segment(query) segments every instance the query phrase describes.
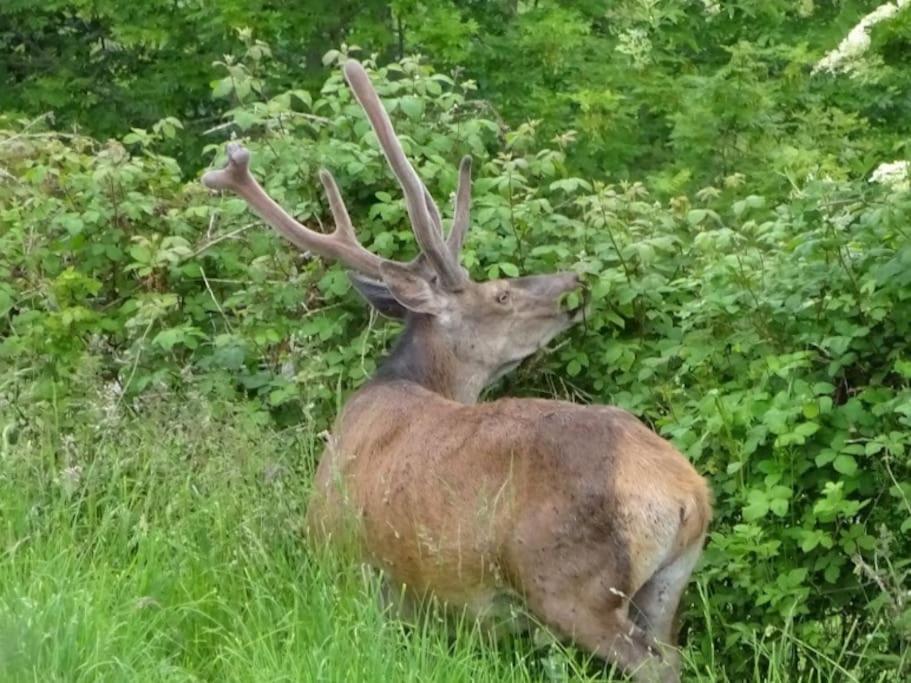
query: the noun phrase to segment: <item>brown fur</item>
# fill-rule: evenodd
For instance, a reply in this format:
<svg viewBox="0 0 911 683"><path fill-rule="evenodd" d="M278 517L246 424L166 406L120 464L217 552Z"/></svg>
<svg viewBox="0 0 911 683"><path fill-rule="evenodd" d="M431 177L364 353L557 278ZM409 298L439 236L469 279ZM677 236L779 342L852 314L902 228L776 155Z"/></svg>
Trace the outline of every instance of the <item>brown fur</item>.
<svg viewBox="0 0 911 683"><path fill-rule="evenodd" d="M405 586L411 595L431 594L448 604L468 609L481 617L493 613L498 596L518 596L538 618L564 636L576 639L595 653L615 659L617 644L596 642L578 631L589 618L573 611L623 615L630 600L658 570L695 543L701 545L712 512L707 484L675 449L632 416L621 409L533 399L509 399L464 406L407 380L368 384L349 401L336 425L337 442L326 450L319 466L309 519L315 537L327 539L354 526L364 558L384 570L395 588Z"/></svg>

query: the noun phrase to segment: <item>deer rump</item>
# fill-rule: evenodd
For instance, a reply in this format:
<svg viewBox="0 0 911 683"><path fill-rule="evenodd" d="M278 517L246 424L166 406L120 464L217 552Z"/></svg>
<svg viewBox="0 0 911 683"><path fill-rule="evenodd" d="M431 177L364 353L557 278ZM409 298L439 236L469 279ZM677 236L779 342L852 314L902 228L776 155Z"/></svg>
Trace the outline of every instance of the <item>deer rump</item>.
<svg viewBox="0 0 911 683"><path fill-rule="evenodd" d="M381 148L403 190L407 212L421 253L407 264L380 257L361 245L332 174L320 171L336 230L326 235L301 224L269 197L250 172L251 154L238 144L228 144L226 166L202 177L208 188L235 192L268 224L299 248L346 265L355 288L383 315L405 321L405 331L375 376L352 396L338 419L320 465L307 519L314 539L346 542L351 531L364 558L386 571L393 593L415 598L431 595L480 617L501 615L503 606L519 600L535 618L565 638L643 680L677 681L679 668L673 621L681 595L700 554L711 512L708 486L681 454L628 413L616 408L546 400L506 399L477 405L481 390L580 319L581 308L566 309L567 296L580 288L579 276L569 272L475 282L459 264L459 254L470 223L471 161L461 160L451 230L444 238L441 212L407 158L365 70L355 61L344 64L346 79L366 113Z"/></svg>
<svg viewBox="0 0 911 683"><path fill-rule="evenodd" d="M319 464L309 511L310 530L316 540L352 535L363 558L384 571L391 592L410 601L432 596L487 621L494 631L524 629L529 621L516 617L515 603L525 606L532 616L598 655L617 659L598 625L588 635L579 625L590 619L597 624L610 615L631 611L630 637L650 651L670 641L678 599L700 550L711 514L707 484L679 452L626 411L609 406L583 406L561 401L511 398L473 405L458 404L410 382L391 382L366 387L347 404ZM646 634L656 629L663 631L651 640Z"/></svg>

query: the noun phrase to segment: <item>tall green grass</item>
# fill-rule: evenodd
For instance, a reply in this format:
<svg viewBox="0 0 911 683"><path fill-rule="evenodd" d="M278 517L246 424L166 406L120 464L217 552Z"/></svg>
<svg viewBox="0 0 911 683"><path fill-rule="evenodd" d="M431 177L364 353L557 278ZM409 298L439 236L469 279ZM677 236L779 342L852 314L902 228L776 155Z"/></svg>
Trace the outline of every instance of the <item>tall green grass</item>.
<svg viewBox="0 0 911 683"><path fill-rule="evenodd" d="M308 425L277 432L254 407L165 396L145 404L133 415L111 395L89 398L79 408L53 406L28 412L0 401L0 666L0 681L493 681L602 680L611 676L575 652L533 636L491 645L467 621L454 630L444 628L431 612L414 624L405 624L384 613L378 598L378 577L356 564L308 545L303 523L309 483L320 442ZM824 653L796 641L786 624L776 632L730 634L722 616L708 609L710 586L695 582L685 623L686 680L727 681L729 665L748 666L756 681L865 681L863 648L872 631L858 624L850 642L836 643ZM878 662L876 680L896 680Z"/></svg>

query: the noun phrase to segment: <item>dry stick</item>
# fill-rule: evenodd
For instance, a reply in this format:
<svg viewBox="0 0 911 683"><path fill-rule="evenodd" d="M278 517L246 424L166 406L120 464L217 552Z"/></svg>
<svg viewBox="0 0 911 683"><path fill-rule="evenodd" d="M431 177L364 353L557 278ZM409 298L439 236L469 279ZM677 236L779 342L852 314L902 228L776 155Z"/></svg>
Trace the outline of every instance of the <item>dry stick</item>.
<svg viewBox="0 0 911 683"><path fill-rule="evenodd" d="M855 554L850 557L855 565L856 572L865 576L877 586L881 592L891 604L892 608L896 610L900 608L899 600L892 593L887 585L878 566L871 567L859 554Z"/></svg>
<svg viewBox="0 0 911 683"><path fill-rule="evenodd" d="M253 222L218 237L204 245L195 251L179 260L176 265L181 265L198 256L208 249L222 241L229 239L259 224L258 222ZM103 305L102 310L106 310L111 307L122 302L133 295L139 287L137 287L129 291ZM210 281L237 284L243 284L248 281L242 280L219 278L211 278ZM284 283L284 280L266 280L265 283L270 284L275 284Z"/></svg>
<svg viewBox="0 0 911 683"><path fill-rule="evenodd" d="M227 284L250 285L250 279L225 278L218 278L214 277L209 279L209 281L223 284ZM267 279L259 281L260 284L277 285L284 285L288 284L287 279Z"/></svg>
<svg viewBox="0 0 911 683"><path fill-rule="evenodd" d="M512 170L511 166L507 166L508 170L508 181L507 185L510 219L510 226L517 243L517 249L519 258L524 261L525 256L524 251L523 242L518 232L516 225L513 196L512 181Z"/></svg>
<svg viewBox="0 0 911 683"><path fill-rule="evenodd" d="M51 116L53 112L45 112L34 119L24 126L20 132L7 139L0 141L0 144L8 144L22 137L26 137L27 131L41 121Z"/></svg>
<svg viewBox="0 0 911 683"><path fill-rule="evenodd" d="M282 112L283 115L294 117L302 118L325 125L331 124L331 120L317 115L300 112ZM236 121L228 121L210 128L204 131L203 134L207 135L227 129L236 124Z"/></svg>
<svg viewBox="0 0 911 683"><path fill-rule="evenodd" d="M18 184L23 185L24 183L18 178L10 173L4 168L0 166L0 178L5 178L10 180Z"/></svg>
<svg viewBox="0 0 911 683"><path fill-rule="evenodd" d="M218 217L218 211L213 211L211 215L206 233L206 239L207 241L212 239L212 234L215 227L216 218Z"/></svg>
<svg viewBox="0 0 911 683"><path fill-rule="evenodd" d="M364 334L361 348L360 361L361 369L365 377L368 375L365 364L365 360L367 347L367 343L371 335L378 317L377 309L370 307L369 313L368 326Z"/></svg>
<svg viewBox="0 0 911 683"><path fill-rule="evenodd" d="M233 329L224 311L217 300L207 278L203 268L200 266L200 273L211 298L216 308L222 317L229 332L233 334Z"/></svg>
<svg viewBox="0 0 911 683"><path fill-rule="evenodd" d="M117 402L118 406L122 402L135 375L142 353L142 346L156 319L152 318L149 322L140 338L136 356L133 363L129 377L124 385Z"/></svg>
<svg viewBox="0 0 911 683"><path fill-rule="evenodd" d="M889 464L889 457L892 453L891 449L888 456L882 459L883 464L889 475L909 513L911 516L911 505L903 490L902 489Z"/></svg>
<svg viewBox="0 0 911 683"><path fill-rule="evenodd" d="M210 248L223 241L236 236L255 226L259 225L259 222L252 222L225 234L219 236L208 242L189 255L182 259L180 263L185 262L198 256Z"/></svg>
<svg viewBox="0 0 911 683"><path fill-rule="evenodd" d="M609 226L609 220L603 204L603 199L599 193L598 198L598 204L602 217L603 225L606 231L620 263L628 284L632 286L633 283L631 271L614 236L613 232Z"/></svg>

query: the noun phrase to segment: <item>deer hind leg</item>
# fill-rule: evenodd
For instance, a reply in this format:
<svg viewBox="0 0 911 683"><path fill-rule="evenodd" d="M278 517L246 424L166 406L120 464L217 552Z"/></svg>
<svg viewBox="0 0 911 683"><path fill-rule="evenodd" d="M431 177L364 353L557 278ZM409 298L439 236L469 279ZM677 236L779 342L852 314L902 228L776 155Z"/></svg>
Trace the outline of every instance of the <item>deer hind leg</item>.
<svg viewBox="0 0 911 683"><path fill-rule="evenodd" d="M675 629L675 621L680 600L695 566L701 554L704 536L700 536L696 541L686 548L670 562L658 570L635 594L632 599L631 614L635 623L662 645L670 646L665 653L665 658L675 658L677 654L669 649L676 646L677 636Z"/></svg>
<svg viewBox="0 0 911 683"><path fill-rule="evenodd" d="M580 582L576 576L559 587L544 581L527 593L528 604L536 616L560 635L599 658L613 664L642 683L670 683L680 681L674 665L663 660L651 636L629 618L629 600L620 591L611 589L613 577L600 573Z"/></svg>
<svg viewBox="0 0 911 683"><path fill-rule="evenodd" d="M396 583L387 576L383 576L381 581L379 595L379 603L380 609L394 619L407 623L415 623L419 613L419 600L408 591L406 587Z"/></svg>

